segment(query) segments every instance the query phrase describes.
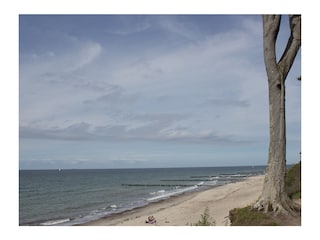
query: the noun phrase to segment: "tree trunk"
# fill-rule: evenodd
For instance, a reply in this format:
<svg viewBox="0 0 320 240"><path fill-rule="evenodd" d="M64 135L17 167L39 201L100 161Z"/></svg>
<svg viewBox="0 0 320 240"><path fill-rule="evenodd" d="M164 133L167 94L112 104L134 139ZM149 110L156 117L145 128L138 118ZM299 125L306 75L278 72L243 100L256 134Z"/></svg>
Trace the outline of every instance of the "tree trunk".
<svg viewBox="0 0 320 240"><path fill-rule="evenodd" d="M288 201L285 189L286 156L286 133L285 110L285 90L284 81L277 73L276 75L269 80L269 109L270 131L269 153L267 169L262 193L260 199L258 202L258 208L266 211L283 212L287 210L286 203Z"/></svg>
<svg viewBox="0 0 320 240"><path fill-rule="evenodd" d="M255 205L259 210L263 210L267 212L272 211L276 213L288 213L293 214L298 207L288 197L285 190L286 156L286 130L285 107L285 79L290 69L297 52L300 47L300 37L298 38L300 31L300 18L297 26L297 16L290 16L291 35L283 55L278 64L276 60L275 45L281 20L281 16L271 15L263 15L263 35L264 57L268 79L269 101L269 105L270 139L269 146L268 163L262 193L259 199ZM299 30L299 34L295 33Z"/></svg>

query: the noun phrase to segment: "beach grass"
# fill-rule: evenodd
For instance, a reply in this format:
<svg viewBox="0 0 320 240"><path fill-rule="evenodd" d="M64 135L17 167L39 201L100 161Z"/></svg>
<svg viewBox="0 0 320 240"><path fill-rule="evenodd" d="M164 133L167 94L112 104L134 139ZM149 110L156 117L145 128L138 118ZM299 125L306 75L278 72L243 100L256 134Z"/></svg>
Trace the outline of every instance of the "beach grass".
<svg viewBox="0 0 320 240"><path fill-rule="evenodd" d="M214 226L216 225L216 221L210 216L209 209L210 208L206 207L203 214L201 214L201 216L197 223L192 224L188 224L186 225L195 226Z"/></svg>

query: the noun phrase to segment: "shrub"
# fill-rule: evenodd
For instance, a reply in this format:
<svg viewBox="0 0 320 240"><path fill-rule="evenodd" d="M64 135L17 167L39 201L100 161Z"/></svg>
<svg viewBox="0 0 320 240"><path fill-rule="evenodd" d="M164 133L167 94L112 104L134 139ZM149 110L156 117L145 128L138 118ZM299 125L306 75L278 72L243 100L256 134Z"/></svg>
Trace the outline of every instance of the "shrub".
<svg viewBox="0 0 320 240"><path fill-rule="evenodd" d="M272 226L279 225L267 216L265 213L257 211L249 206L248 206L244 208L236 208L230 211L229 214L230 221L232 226Z"/></svg>
<svg viewBox="0 0 320 240"><path fill-rule="evenodd" d="M294 165L290 168L288 170L286 173L285 184L285 189L287 193L290 198L293 198L297 196L300 196L301 188L301 162L298 162L300 163Z"/></svg>
<svg viewBox="0 0 320 240"><path fill-rule="evenodd" d="M190 225L192 226L215 226L216 224L215 220L210 216L209 212L209 208L207 207L206 207L203 214L201 214L201 218L200 219L197 223L193 224Z"/></svg>

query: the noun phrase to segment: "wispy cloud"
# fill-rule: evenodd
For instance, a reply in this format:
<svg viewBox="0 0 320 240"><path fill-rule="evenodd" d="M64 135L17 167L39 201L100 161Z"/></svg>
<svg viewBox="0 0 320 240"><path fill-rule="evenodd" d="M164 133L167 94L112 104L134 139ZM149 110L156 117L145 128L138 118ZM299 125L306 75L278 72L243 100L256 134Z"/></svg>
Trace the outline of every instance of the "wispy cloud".
<svg viewBox="0 0 320 240"><path fill-rule="evenodd" d="M104 94L94 98L95 99L88 99L83 101L83 104L90 105L104 105L102 106L117 104L129 104L134 102L138 100L139 96L136 94L126 94L123 88L114 85L110 85L109 88L104 90Z"/></svg>
<svg viewBox="0 0 320 240"><path fill-rule="evenodd" d="M142 141L163 142L190 143L213 144L221 144L230 143L228 144L248 143L247 139L241 139L231 135L225 135L209 130L195 131L185 127L178 127L174 128L170 127L169 121L160 120L148 123L135 127L128 125L116 125L94 126L84 122L74 124L64 127L43 128L27 126L20 126L20 137L28 139L38 139L84 141L88 140L93 141Z"/></svg>
<svg viewBox="0 0 320 240"><path fill-rule="evenodd" d="M103 30L102 31L108 34L117 35L119 35L123 37L127 37L133 34L137 34L147 30L153 25L150 21L150 19L142 15L135 15L129 16L131 15L123 16L119 15L116 22L112 21L110 21L111 26L110 24L107 28L103 28Z"/></svg>
<svg viewBox="0 0 320 240"><path fill-rule="evenodd" d="M155 146L166 144L174 146L182 145L195 146L221 146L247 144L264 141L268 133L268 118L267 85L262 53L262 31L261 18L252 16L194 16L148 15L120 16L93 16L88 22L85 16L74 17L69 21L67 16L56 25L53 20L38 25L36 16L31 25L27 24L21 35L20 64L20 139L42 142L45 138L49 141L67 141L70 146L91 142L98 145L106 142L114 145L114 151L123 151L123 143L134 145L138 142L151 143ZM293 101L288 101L287 111L294 113L287 121L299 125L300 113L293 112L300 107L300 87L288 84L288 99L291 94L299 97ZM37 32L29 30L31 26Z"/></svg>
<svg viewBox="0 0 320 240"><path fill-rule="evenodd" d="M209 99L204 103L214 107L239 107L243 108L244 107L249 107L250 105L248 101L244 100L240 100L232 99L232 96L225 96L228 98L224 99Z"/></svg>
<svg viewBox="0 0 320 240"><path fill-rule="evenodd" d="M85 43L74 55L70 57L66 57L64 61L62 61L66 64L66 68L63 70L66 72L73 72L82 68L87 65L92 63L100 54L102 50L101 44L93 42L88 42L90 43Z"/></svg>
<svg viewBox="0 0 320 240"><path fill-rule="evenodd" d="M29 133L33 137L37 136L72 139L79 137L79 139L98 139L98 128L100 132L101 139L118 130L118 139L124 139L126 134L128 139L180 139L184 136L190 139L219 139L212 134L218 126L205 124L204 129L210 128L211 134L200 134L201 127L189 125L184 121L185 130L181 130L179 125L170 125L180 120L181 116L189 116L188 122L192 122L191 118L205 118L207 122L216 115L221 115L226 112L209 112L203 116L196 116L201 102L212 108L221 106L243 108L249 107L250 100L241 87L245 84L246 68L251 62L250 58L242 57L248 50L256 45L255 40L256 36L251 34L254 24L247 22L246 27L229 31L222 31L217 34L204 36L196 34L195 27L175 20L164 16L157 19L157 23L164 31L192 38L197 37L196 41L185 42L170 51L160 52L156 51L149 54L142 53L136 56L128 54L126 59L122 62L118 62L113 68L109 66L104 71L102 55L103 47L101 43L87 40L83 41L76 37L68 37L68 41L74 42L75 46L59 54L48 54L44 57L22 65L22 76L32 80L39 88L37 94L44 99L44 103L35 103L40 107L33 114L40 113L39 118L45 114L45 108L52 112L56 109L66 118L58 120L58 115L54 116L57 120L52 122L48 126L56 129L46 128L43 121L42 126L34 126L26 121L22 132ZM155 24L145 19L140 24L136 23L132 31L143 31ZM112 119L110 112L117 109L121 112L129 111L120 118ZM22 103L22 108L28 110L27 105L35 104L30 97L25 96L26 102ZM105 126L94 123L93 118L107 120L109 125ZM169 104L171 109L176 109L174 114L164 113L165 104ZM27 94L31 86L22 85L22 95ZM72 119L69 126L56 124L67 119ZM159 101L159 96L165 96L169 100ZM79 122L91 122L90 126L79 124ZM129 22L123 22L123 29L126 24L131 26ZM22 123L26 113L22 111ZM87 112L90 116L84 116L82 112ZM97 61L99 68L92 64ZM226 130L225 135L230 135L230 131ZM237 113L235 110L232 117L236 117ZM74 129L80 131L77 136ZM54 102L47 100L57 98ZM236 78L241 75L241 80ZM21 134L22 137L29 134ZM129 122L133 121L136 125Z"/></svg>

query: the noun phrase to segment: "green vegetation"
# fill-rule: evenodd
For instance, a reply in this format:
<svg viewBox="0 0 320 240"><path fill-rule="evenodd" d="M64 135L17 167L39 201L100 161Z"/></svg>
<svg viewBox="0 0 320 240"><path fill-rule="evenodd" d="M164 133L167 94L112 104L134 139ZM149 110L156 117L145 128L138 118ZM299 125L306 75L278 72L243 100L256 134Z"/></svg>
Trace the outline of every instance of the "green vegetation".
<svg viewBox="0 0 320 240"><path fill-rule="evenodd" d="M286 191L289 197L293 199L300 198L301 198L301 162L298 162L300 163L294 165L287 171L285 181L285 185Z"/></svg>
<svg viewBox="0 0 320 240"><path fill-rule="evenodd" d="M203 214L201 214L201 218L200 219L197 223L193 224L190 225L192 226L215 226L216 224L215 220L210 216L209 212L209 208L207 207L206 207Z"/></svg>
<svg viewBox="0 0 320 240"><path fill-rule="evenodd" d="M229 212L229 216L231 223L232 226L274 226L278 225L275 221L268 217L269 216L262 212L258 211L249 206L248 206L244 208L236 208L232 210Z"/></svg>

